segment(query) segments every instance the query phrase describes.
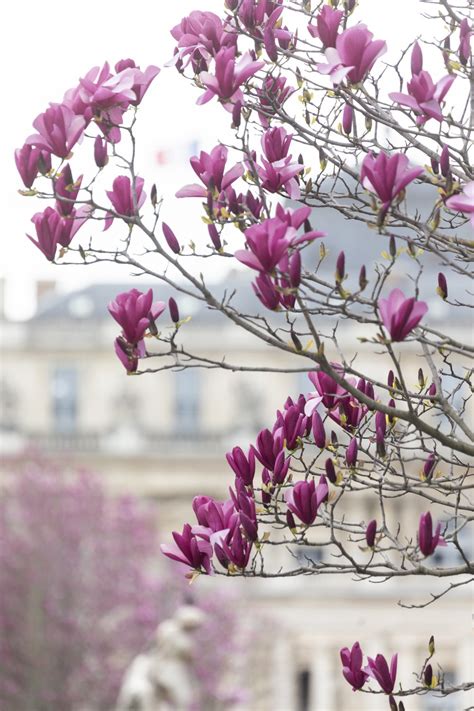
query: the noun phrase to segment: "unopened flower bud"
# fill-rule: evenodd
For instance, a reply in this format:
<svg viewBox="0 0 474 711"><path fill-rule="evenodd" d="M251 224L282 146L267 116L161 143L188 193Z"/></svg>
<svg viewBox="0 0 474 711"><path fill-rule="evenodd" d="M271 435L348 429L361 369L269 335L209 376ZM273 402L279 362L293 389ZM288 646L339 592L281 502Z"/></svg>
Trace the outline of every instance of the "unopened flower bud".
<svg viewBox="0 0 474 711"><path fill-rule="evenodd" d="M220 236L216 227L214 224L209 224L208 227L208 232L212 242L216 250L218 251L222 249L222 243L220 237Z"/></svg>
<svg viewBox="0 0 474 711"><path fill-rule="evenodd" d="M312 430L315 443L320 449L324 449L326 444L326 435L323 422L321 417L315 409L312 416Z"/></svg>
<svg viewBox="0 0 474 711"><path fill-rule="evenodd" d="M440 272L438 275L438 283L437 292L440 297L444 300L446 300L448 295L448 291L447 282L446 278L444 274Z"/></svg>
<svg viewBox="0 0 474 711"><path fill-rule="evenodd" d="M162 230L169 247L175 254L179 254L180 250L180 246L178 241L174 233L171 229L167 224L163 222L162 225Z"/></svg>
<svg viewBox="0 0 474 711"><path fill-rule="evenodd" d="M449 176L450 170L450 155L448 145L444 143L441 153L439 162L441 173L445 178Z"/></svg>
<svg viewBox="0 0 474 711"><path fill-rule="evenodd" d="M94 143L94 159L96 164L98 168L103 168L108 162L107 145L107 141L100 136L97 136Z"/></svg>
<svg viewBox="0 0 474 711"><path fill-rule="evenodd" d="M431 687L431 686L433 679L433 671L432 666L431 664L427 664L424 671L423 678L424 683L427 687Z"/></svg>
<svg viewBox="0 0 474 711"><path fill-rule="evenodd" d="M392 388L394 383L394 374L393 370L389 370L389 372L387 378L387 383L389 388Z"/></svg>
<svg viewBox="0 0 474 711"><path fill-rule="evenodd" d="M337 478L335 469L333 461L331 458L328 458L325 463L325 469L327 478L329 479L332 484L336 483Z"/></svg>
<svg viewBox="0 0 474 711"><path fill-rule="evenodd" d="M368 283L368 281L366 277L366 269L365 265L363 265L360 270L359 277L359 287L362 292L366 287Z"/></svg>
<svg viewBox="0 0 474 711"><path fill-rule="evenodd" d="M398 711L398 708L397 703L393 695L390 695L389 697L389 701L390 711Z"/></svg>
<svg viewBox="0 0 474 711"><path fill-rule="evenodd" d="M377 524L376 520L371 520L367 526L366 531L366 541L369 548L371 548L374 546L376 533L377 529Z"/></svg>
<svg viewBox="0 0 474 711"><path fill-rule="evenodd" d="M418 370L418 384L420 388L423 388L425 384L425 379L423 369L420 367Z"/></svg>
<svg viewBox="0 0 474 711"><path fill-rule="evenodd" d="M433 381L430 386L428 390L428 394L430 397L434 397L435 396L437 392L437 388L435 383Z"/></svg>
<svg viewBox="0 0 474 711"><path fill-rule="evenodd" d="M356 438L354 437L347 448L346 453L346 463L349 467L353 468L357 465L358 450L358 446Z"/></svg>
<svg viewBox="0 0 474 711"><path fill-rule="evenodd" d="M291 511L287 509L286 516L286 520L288 527L291 531L295 531L296 529L296 523L293 515Z"/></svg>
<svg viewBox="0 0 474 711"><path fill-rule="evenodd" d="M431 635L429 641L428 645L428 649L430 656L433 656L435 652L435 640L433 635Z"/></svg>
<svg viewBox="0 0 474 711"><path fill-rule="evenodd" d="M338 257L336 263L336 267L335 278L337 285L343 281L345 274L345 256L344 251L341 251Z"/></svg>
<svg viewBox="0 0 474 711"><path fill-rule="evenodd" d="M180 319L179 314L179 310L176 302L174 298L170 297L168 302L168 306L170 315L172 321L176 324L178 323Z"/></svg>
<svg viewBox="0 0 474 711"><path fill-rule="evenodd" d="M150 191L150 200L153 207L156 207L157 203L157 191L156 184L153 184Z"/></svg>
<svg viewBox="0 0 474 711"><path fill-rule="evenodd" d="M342 120L342 127L345 134L349 135L352 131L353 119L353 109L350 104L346 104L343 111Z"/></svg>
<svg viewBox="0 0 474 711"><path fill-rule="evenodd" d="M392 397L388 403L388 405L389 407L395 409L395 402L393 398ZM389 415L387 415L389 423L392 424L395 422L395 418L393 416Z"/></svg>
<svg viewBox="0 0 474 711"><path fill-rule="evenodd" d="M232 113L232 127L234 128L238 128L240 127L241 119L242 101L237 101L233 106Z"/></svg>
<svg viewBox="0 0 474 711"><path fill-rule="evenodd" d="M423 467L423 475L426 480L430 481L433 475L436 463L436 455L433 453L431 453L426 460Z"/></svg>
<svg viewBox="0 0 474 711"><path fill-rule="evenodd" d="M439 173L439 162L437 157L433 156L430 158L431 166L431 167L433 171L436 175Z"/></svg>
<svg viewBox="0 0 474 711"><path fill-rule="evenodd" d="M391 234L389 241L389 252L391 257L394 258L396 257L397 251L395 237Z"/></svg>

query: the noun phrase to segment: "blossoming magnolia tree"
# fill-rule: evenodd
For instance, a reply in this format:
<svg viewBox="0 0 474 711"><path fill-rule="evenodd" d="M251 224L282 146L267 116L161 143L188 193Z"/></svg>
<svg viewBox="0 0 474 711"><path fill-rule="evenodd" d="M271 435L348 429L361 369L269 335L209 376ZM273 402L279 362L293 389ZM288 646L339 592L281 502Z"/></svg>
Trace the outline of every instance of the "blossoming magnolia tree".
<svg viewBox="0 0 474 711"><path fill-rule="evenodd" d="M473 566L463 540L472 516L470 457L474 452L473 434L469 425L469 380L472 345L453 335L451 318L439 329L425 300L436 292L450 312L469 318L469 264L473 243L467 234L467 221L474 223L474 174L467 155L474 132L469 100L472 69L467 1L426 0L428 36L414 38L395 61L385 61L390 37L375 37L355 0L225 0L219 13L196 10L170 31L176 42L173 70L197 87L197 103L219 102L233 132L232 147L219 142L189 160L198 182L182 187L176 195L184 201L200 199L209 236L204 247L184 239L160 219L159 188L136 173L134 126L145 93L160 71L155 66L142 70L130 59L90 70L79 83L32 122L36 131L15 154L25 193L52 201L50 206L33 216L34 233L28 236L50 262L91 264L108 259L157 279L156 291L119 293L108 309L120 328L114 350L128 374L197 367L248 370L260 369L202 356L186 346L186 315L179 310L180 293L225 316L236 328L294 359L287 372L308 372L308 388L294 401L290 396L246 450L236 446L226 456L231 478L230 498L222 503L202 494L193 500L194 520L173 534L174 544L161 546L165 555L188 566L190 578L202 574L261 576L344 574L374 581L420 576L444 579L445 587L433 599L472 580ZM342 672L354 690L387 695L390 709L404 709L403 697L435 689L442 696L473 688L470 682L450 686L432 668L433 641L410 689L397 685L397 654L388 665L384 650L366 661L360 644L351 640L341 652ZM229 295L217 298L195 266L197 258L242 265L253 277L254 311L243 314ZM347 263L336 234L324 234L317 226L323 208L331 208L348 220L363 223L376 265ZM320 562L296 560L289 569L271 569L268 550L289 546L326 546L330 555ZM417 501L422 514L407 535L390 522L391 501ZM336 325L340 320L357 324L361 351L356 358L340 349ZM377 497L379 514L371 521L359 521L351 512L351 498L365 492ZM447 544L457 553L457 563L446 568L429 560L435 549ZM375 351L387 359L386 377L375 379L366 364ZM89 153L97 168L79 177L73 167L77 152ZM417 386L402 360L407 350L417 355L420 364ZM431 206L423 214L409 201L414 190L423 190ZM175 298L160 302L160 282L175 288ZM422 278L427 264L436 264L437 285ZM392 287L394 276L408 276L406 291ZM333 279L322 268L332 259ZM319 244L319 261L314 259L315 243Z"/></svg>
<svg viewBox="0 0 474 711"><path fill-rule="evenodd" d="M190 595L181 577L165 567L157 570L157 534L154 513L132 497L113 498L107 495L98 479L88 472L62 472L50 463L36 460L22 462L13 484L2 495L0 510L0 692L1 707L10 711L74 711L85 708L107 711L114 708L124 672L134 657L152 645L158 623L167 619ZM203 626L195 632L196 648L191 662L196 681L197 704L202 708L231 708L241 692L236 684L241 681L243 637L231 596L221 595L208 600L199 595L194 602L204 614ZM222 625L232 631L224 642L221 638ZM224 643L227 655L221 654Z"/></svg>

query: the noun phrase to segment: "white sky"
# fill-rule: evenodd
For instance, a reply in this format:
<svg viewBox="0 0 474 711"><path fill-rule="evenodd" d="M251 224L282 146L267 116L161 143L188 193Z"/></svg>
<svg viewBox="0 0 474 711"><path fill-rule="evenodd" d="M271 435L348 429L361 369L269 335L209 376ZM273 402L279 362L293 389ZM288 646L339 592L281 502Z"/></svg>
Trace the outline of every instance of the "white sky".
<svg viewBox="0 0 474 711"><path fill-rule="evenodd" d="M164 219L179 229L203 229L203 224L190 221L194 205L192 200L178 202L172 197L178 188L195 179L186 158L193 139L206 150L214 146L229 125L229 117L214 101L202 108L195 105L199 92L178 75L175 69L162 67L172 56L174 42L168 30L193 9L211 10L220 15L224 0L183 0L127 3L123 0L83 0L79 3L66 3L62 0L9 2L4 27L2 53L4 99L0 185L3 225L0 247L0 278L7 279L7 309L10 316L20 318L31 314L35 279L55 279L63 289L78 288L90 282L126 279L126 274L106 265L92 268L58 267L50 264L25 236L33 227L30 222L31 215L43 208L35 199L22 197L16 191L23 186L14 165L13 153L33 131L31 121L53 101L60 101L66 89L72 87L92 66L101 64L107 59L113 65L118 59L131 57L143 68L152 63L163 68L143 102L140 121L142 139L140 143L142 156L139 171L148 186L156 180L160 192L166 199L162 214ZM419 31L419 0L361 0L356 18L366 22L376 38L384 38L392 49L408 43ZM170 149L178 163L172 168L160 169L153 158L158 150Z"/></svg>

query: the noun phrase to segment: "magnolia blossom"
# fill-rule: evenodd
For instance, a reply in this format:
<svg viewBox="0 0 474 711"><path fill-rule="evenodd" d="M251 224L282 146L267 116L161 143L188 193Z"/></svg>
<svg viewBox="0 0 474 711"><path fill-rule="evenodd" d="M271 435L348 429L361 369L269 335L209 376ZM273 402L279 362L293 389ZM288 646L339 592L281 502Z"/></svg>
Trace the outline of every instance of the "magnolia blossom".
<svg viewBox="0 0 474 711"><path fill-rule="evenodd" d="M335 9L328 5L324 5L322 9L318 14L316 18L316 25L308 24L308 30L312 37L320 39L325 49L329 47L336 47L336 42L338 34L338 30L342 19L344 15L343 11Z"/></svg>
<svg viewBox="0 0 474 711"><path fill-rule="evenodd" d="M67 106L63 104L52 104L46 111L38 116L33 123L34 128L39 132L27 138L26 143L49 152L61 158L66 158L70 153L73 147L82 136L86 125L84 117L77 115Z"/></svg>
<svg viewBox="0 0 474 711"><path fill-rule="evenodd" d="M116 213L121 217L132 217L137 216L139 210L145 202L146 194L143 189L144 181L140 176L135 178L133 184L128 176L118 176L113 183L111 191L105 191ZM105 219L105 229L109 228L114 218L110 212Z"/></svg>
<svg viewBox="0 0 474 711"><path fill-rule="evenodd" d="M195 72L207 70L209 61L224 47L235 46L237 39L236 31L227 30L220 17L213 12L196 10L192 12L171 30L171 34L178 43L177 55L182 61L186 60L184 66L191 62Z"/></svg>
<svg viewBox="0 0 474 711"><path fill-rule="evenodd" d="M189 566L193 569L200 571L204 570L208 574L212 574L211 562L211 558L213 551L210 542L194 535L190 524L184 524L182 534L175 532L171 533L176 544L172 545L161 544L160 548L163 554L169 558Z"/></svg>
<svg viewBox="0 0 474 711"><path fill-rule="evenodd" d="M418 541L421 553L426 557L427 557L433 554L438 545L443 546L447 545L443 538L440 536L441 524L438 523L434 532L433 531L433 524L431 514L431 512L421 514L419 524Z"/></svg>
<svg viewBox="0 0 474 711"><path fill-rule="evenodd" d="M264 62L252 60L250 53L246 52L236 64L236 51L234 47L223 47L215 57L215 75L205 71L200 74L200 79L206 90L199 98L197 103L201 105L207 103L215 96L227 107L239 101L243 102L243 96L240 86L264 66Z"/></svg>
<svg viewBox="0 0 474 711"><path fill-rule="evenodd" d="M403 341L406 337L419 323L428 310L427 304L422 301L418 301L413 297L407 299L401 290L397 288L390 293L388 299L379 299L378 304L378 308L384 325L390 335L392 341Z"/></svg>
<svg viewBox="0 0 474 711"><path fill-rule="evenodd" d="M15 158L16 166L26 188L31 188L39 172L44 173L48 173L51 169L51 154L48 150L44 150L27 143L20 149L15 150Z"/></svg>
<svg viewBox="0 0 474 711"><path fill-rule="evenodd" d="M57 246L68 247L76 233L89 216L89 209L86 205L77 210L72 209L68 216L64 216L51 207L47 207L44 212L35 214L31 220L34 224L37 238L36 240L28 234L27 236L43 253L49 261L54 261Z"/></svg>
<svg viewBox="0 0 474 711"><path fill-rule="evenodd" d="M138 344L143 338L146 331L150 326L150 320L155 321L165 309L165 303L160 301L153 303L153 292L151 287L145 294L134 288L129 291L118 294L112 302L108 306L109 312L122 328L123 335L128 343L134 345Z"/></svg>
<svg viewBox="0 0 474 711"><path fill-rule="evenodd" d="M195 156L190 159L190 163L193 169L205 187L201 185L197 184L186 185L176 193L176 197L199 197L206 198L209 193L224 191L236 180L243 175L244 169L242 164L238 163L224 173L228 156L228 150L225 146L217 145L208 153L201 151L199 157Z"/></svg>
<svg viewBox="0 0 474 711"><path fill-rule="evenodd" d="M80 176L74 181L71 170L70 165L66 164L62 169L60 174L56 178L54 182L54 190L56 198L56 208L59 213L64 216L71 215L74 209L74 204L79 192L83 176Z"/></svg>
<svg viewBox="0 0 474 711"><path fill-rule="evenodd" d="M334 85L340 84L346 77L350 83L355 84L362 82L378 58L386 52L387 48L385 41L381 40L372 40L373 34L361 23L342 32L336 39L335 47L329 46L325 52L327 63L321 63L317 65L317 70L322 74L329 75Z"/></svg>
<svg viewBox="0 0 474 711"><path fill-rule="evenodd" d="M424 168L411 166L407 157L401 153L395 153L390 156L382 151L376 156L370 152L363 160L360 176L361 184L368 190L376 194L382 202L383 208L387 209L391 203L402 191L406 186L424 172Z"/></svg>
<svg viewBox="0 0 474 711"><path fill-rule="evenodd" d="M443 100L455 79L456 75L447 75L435 84L429 72L422 70L423 59L420 46L416 42L412 52L411 66L413 75L407 85L408 93L393 92L388 95L394 101L413 110L417 116L416 123L421 126L432 117L440 122L443 120L442 107Z"/></svg>
<svg viewBox="0 0 474 711"><path fill-rule="evenodd" d="M391 657L390 669L384 655L378 654L375 659L368 657L368 665L365 669L366 673L377 681L383 691L387 694L391 694L395 686L397 671L397 661L398 655L396 654Z"/></svg>
<svg viewBox="0 0 474 711"><path fill-rule="evenodd" d="M266 76L262 82L262 86L255 89L259 100L259 108L257 108L261 124L266 128L271 124L269 120L280 109L291 94L296 90L286 85L286 78L281 76L277 77L271 76Z"/></svg>
<svg viewBox="0 0 474 711"><path fill-rule="evenodd" d="M297 482L285 495L288 508L295 515L307 526L311 525L315 521L320 504L325 501L328 495L328 486L325 476L321 475L317 488L314 480Z"/></svg>
<svg viewBox="0 0 474 711"><path fill-rule="evenodd" d="M343 667L343 675L346 680L352 687L353 691L355 691L362 688L370 675L362 669L363 655L359 642L355 642L350 650L346 647L340 650L340 656Z"/></svg>
<svg viewBox="0 0 474 711"><path fill-rule="evenodd" d="M470 214L470 221L472 226L474 226L474 180L465 184L461 193L447 199L445 205L451 210L461 212L465 214Z"/></svg>

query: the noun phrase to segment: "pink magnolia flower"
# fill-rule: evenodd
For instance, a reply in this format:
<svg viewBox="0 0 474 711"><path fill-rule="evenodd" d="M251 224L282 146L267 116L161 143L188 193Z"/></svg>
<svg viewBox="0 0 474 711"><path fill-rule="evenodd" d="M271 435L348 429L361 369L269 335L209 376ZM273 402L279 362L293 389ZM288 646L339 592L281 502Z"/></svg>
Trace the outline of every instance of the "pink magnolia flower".
<svg viewBox="0 0 474 711"><path fill-rule="evenodd" d="M270 273L274 270L285 253L287 252L293 238L296 234L296 230L280 220L277 216L265 220L258 224L253 225L245 231L246 243L249 248L248 250L237 250L234 255L238 260L247 266L260 272Z"/></svg>
<svg viewBox="0 0 474 711"><path fill-rule="evenodd" d="M177 56L182 60L186 60L184 67L191 61L195 72L207 70L209 61L224 47L235 46L237 39L237 33L226 29L220 17L212 12L195 10L171 30L171 34L178 43L178 51Z"/></svg>
<svg viewBox="0 0 474 711"><path fill-rule="evenodd" d="M378 683L382 690L387 694L391 694L395 686L397 671L397 654L393 655L391 661L389 670L388 664L384 656L379 653L374 660L368 656L368 666L364 669L368 676L372 676Z"/></svg>
<svg viewBox="0 0 474 711"><path fill-rule="evenodd" d="M321 74L329 75L334 85L341 83L346 76L350 83L355 84L362 82L378 58L386 52L387 47L385 41L379 40L372 40L373 35L364 24L359 24L346 30L336 37L336 47L328 47L325 52L327 63L321 63L317 65L317 69Z"/></svg>
<svg viewBox="0 0 474 711"><path fill-rule="evenodd" d="M355 642L350 651L347 647L340 650L340 656L343 667L343 675L346 680L352 687L353 691L355 691L362 688L369 676L368 673L362 670L363 654L359 642Z"/></svg>
<svg viewBox="0 0 474 711"><path fill-rule="evenodd" d="M292 162L293 158L288 153L293 135L287 133L283 127L269 128L263 135L261 140L264 156L262 160L263 165L257 165L257 171L262 187L270 192L277 192L284 187L291 198L296 199L300 196L300 189L295 177L299 173L304 170L304 166L296 162Z"/></svg>
<svg viewBox="0 0 474 711"><path fill-rule="evenodd" d="M261 124L267 128L270 124L269 119L281 109L285 102L296 89L286 86L286 78L282 77L266 76L261 86L255 90L259 100L259 108L257 108Z"/></svg>
<svg viewBox="0 0 474 711"><path fill-rule="evenodd" d="M407 336L419 323L428 310L427 304L422 301L416 301L414 297L406 298L402 291L396 287L389 295L388 299L379 299L378 304L378 308L384 325L390 335L392 341L403 341Z"/></svg>
<svg viewBox="0 0 474 711"><path fill-rule="evenodd" d="M56 198L56 208L59 213L64 216L70 215L74 209L74 203L79 192L82 180L82 175L74 181L69 163L68 163L61 169L61 173L56 178L54 182L54 191Z"/></svg>
<svg viewBox="0 0 474 711"><path fill-rule="evenodd" d="M314 480L297 482L285 495L286 502L289 510L295 515L307 526L311 525L315 521L320 504L327 498L329 490L325 476L321 475L317 488Z"/></svg>
<svg viewBox="0 0 474 711"><path fill-rule="evenodd" d="M174 532L172 534L175 544L170 545L162 544L160 547L163 554L169 558L187 565L193 569L199 571L203 570L208 574L212 574L211 561L213 550L210 542L199 538L193 534L190 524L185 524L182 533Z"/></svg>
<svg viewBox="0 0 474 711"><path fill-rule="evenodd" d="M333 8L328 5L324 5L322 9L318 14L316 18L316 26L311 24L308 25L308 29L312 37L320 39L325 49L329 47L336 47L336 42L339 26L344 15L342 11Z"/></svg>
<svg viewBox="0 0 474 711"><path fill-rule="evenodd" d="M228 155L228 151L226 147L221 145L217 145L208 153L201 151L199 157L195 156L189 160L195 172L205 187L198 184L187 185L182 188L176 193L176 197L201 197L206 198L208 193L219 192L227 189L233 182L243 175L244 169L242 164L238 163L226 172L224 172L226 166Z"/></svg>
<svg viewBox="0 0 474 711"><path fill-rule="evenodd" d="M39 172L44 173L48 173L51 169L51 153L47 151L27 143L22 148L15 150L15 160L17 169L26 188L31 188Z"/></svg>
<svg viewBox="0 0 474 711"><path fill-rule="evenodd" d="M395 153L390 156L382 151L376 156L371 153L367 154L362 164L360 178L362 185L368 190L376 194L382 202L383 208L387 209L391 203L402 191L406 186L424 172L423 167L415 167L410 165L407 157L401 153Z"/></svg>
<svg viewBox="0 0 474 711"><path fill-rule="evenodd" d="M321 403L329 410L339 406L342 401L349 398L349 393L330 376L319 370L308 373L308 377L316 388L316 392L311 392L307 397L305 409L305 415L311 416L316 407ZM339 363L331 363L332 367L344 376L344 369ZM355 385L355 378L346 378L350 384Z"/></svg>
<svg viewBox="0 0 474 711"><path fill-rule="evenodd" d="M459 211L465 214L470 214L470 222L474 227L474 181L465 184L461 193L448 198L445 204L448 209L455 211Z"/></svg>
<svg viewBox="0 0 474 711"><path fill-rule="evenodd" d="M418 540L421 553L426 557L427 557L433 554L438 545L444 546L448 545L440 535L441 525L442 524L438 523L434 532L434 534L431 513L427 512L420 515L419 525Z"/></svg>
<svg viewBox="0 0 474 711"><path fill-rule="evenodd" d="M90 214L88 206L83 206L77 211L73 209L68 216L63 216L54 209L48 206L43 213L36 213L31 220L34 223L37 237L36 240L29 235L26 236L40 249L49 261L54 261L56 250L58 244L64 247L68 247L76 233L81 226L86 220Z"/></svg>
<svg viewBox="0 0 474 711"><path fill-rule="evenodd" d="M457 75L447 75L435 84L429 72L421 70L418 74L413 75L407 86L408 93L392 92L388 95L393 101L409 108L413 110L417 117L416 121L417 125L422 125L431 118L440 122L443 120L442 105L444 98L449 90Z"/></svg>
<svg viewBox="0 0 474 711"><path fill-rule="evenodd" d="M145 202L146 194L143 189L144 181L141 177L136 177L133 186L129 176L119 176L113 181L112 191L105 191L116 213L121 217L132 217L137 216L139 210ZM105 229L109 228L113 221L113 217L110 213L105 220Z"/></svg>
<svg viewBox="0 0 474 711"><path fill-rule="evenodd" d="M75 144L81 137L86 126L86 122L83 116L77 115L67 106L63 104L52 104L46 111L38 116L33 123L34 128L39 132L27 138L26 143L49 152L61 158L66 158L70 153Z"/></svg>
<svg viewBox="0 0 474 711"><path fill-rule="evenodd" d="M108 308L109 312L122 328L123 336L129 344L136 345L143 339L145 333L150 326L150 321L155 321L165 309L165 303L160 301L153 303L153 292L151 287L145 294L133 287L130 291L121 293L116 296L115 300L109 303Z"/></svg>
<svg viewBox="0 0 474 711"><path fill-rule="evenodd" d="M233 104L237 102L243 102L243 96L240 86L264 66L264 62L252 60L250 53L246 52L236 64L236 47L223 47L215 57L215 75L203 71L200 75L200 79L206 90L199 98L197 102L200 105L207 103L215 96L226 106L231 109Z"/></svg>

